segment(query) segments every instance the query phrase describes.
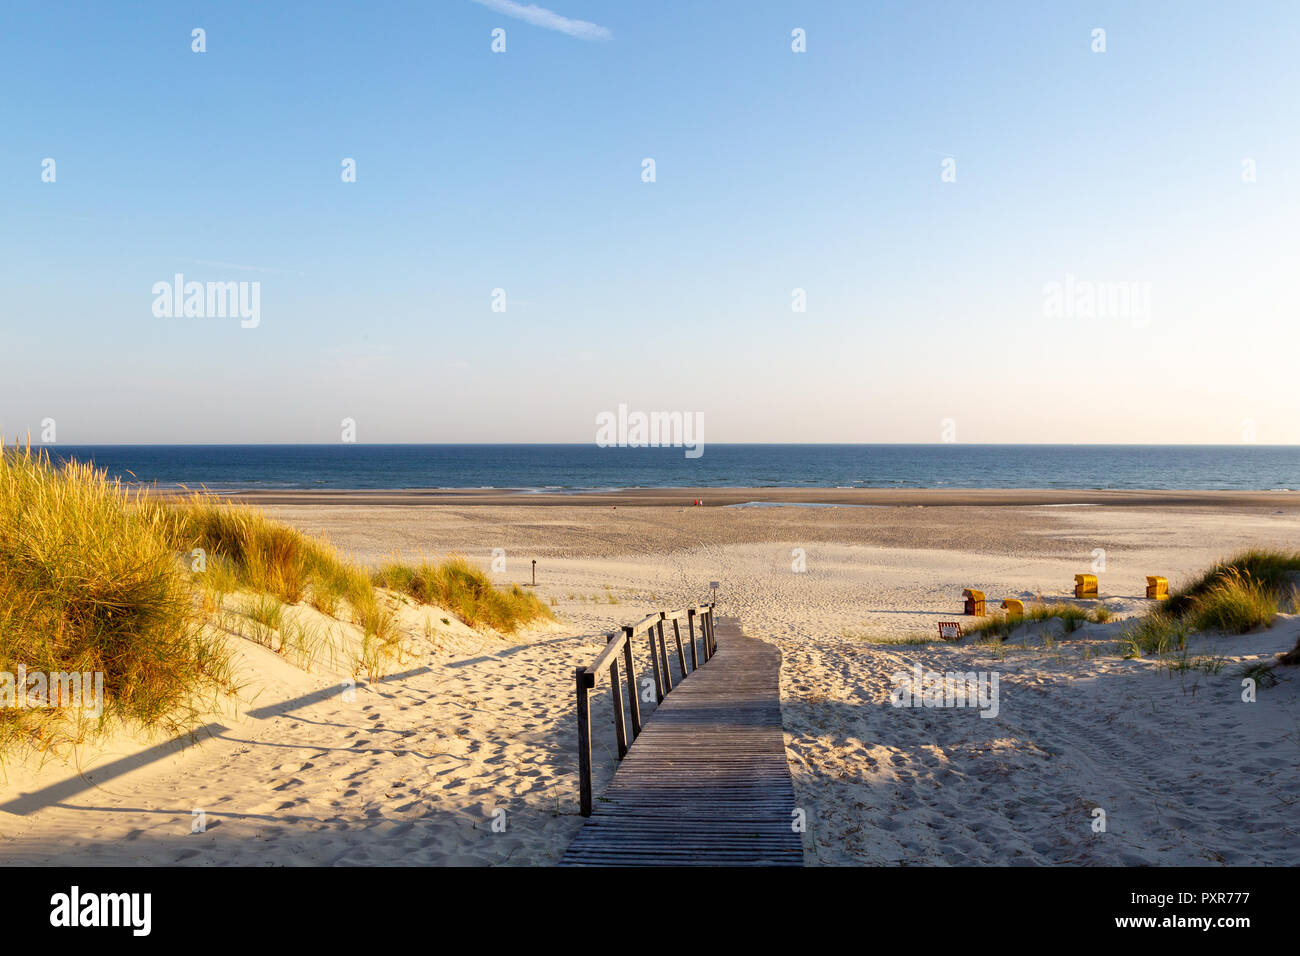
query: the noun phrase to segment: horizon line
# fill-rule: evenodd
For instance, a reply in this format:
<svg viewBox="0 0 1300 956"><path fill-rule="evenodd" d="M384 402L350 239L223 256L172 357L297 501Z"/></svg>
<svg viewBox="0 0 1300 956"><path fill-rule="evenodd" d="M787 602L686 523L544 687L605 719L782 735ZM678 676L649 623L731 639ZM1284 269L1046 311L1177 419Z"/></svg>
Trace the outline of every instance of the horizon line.
<svg viewBox="0 0 1300 956"><path fill-rule="evenodd" d="M361 442L325 441L179 442L158 441L146 442L135 441L29 442L15 441L11 447L30 447L48 449L63 447L328 447L350 445L369 447L599 447L595 442L486 441L482 442L428 441ZM720 446L886 447L937 447L954 446L977 447L1136 447L1202 448L1209 447L1231 448L1248 447L1300 448L1300 443L1270 442L959 442L822 442L796 441L713 441L701 444ZM614 446L605 450L675 449L681 446L662 445Z"/></svg>

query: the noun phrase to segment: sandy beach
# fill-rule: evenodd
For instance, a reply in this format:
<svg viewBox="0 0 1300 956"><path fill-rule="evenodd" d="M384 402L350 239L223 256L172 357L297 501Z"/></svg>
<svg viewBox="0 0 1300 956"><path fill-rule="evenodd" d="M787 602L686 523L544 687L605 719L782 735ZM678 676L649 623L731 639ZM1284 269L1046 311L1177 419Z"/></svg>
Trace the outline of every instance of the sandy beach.
<svg viewBox="0 0 1300 956"><path fill-rule="evenodd" d="M196 743L117 736L66 756L7 762L0 791L0 856L8 863L546 865L557 861L578 828L572 672L596 656L607 631L653 610L709 599L708 582L717 580L719 609L782 651L782 714L797 800L807 817L806 864L1300 864L1290 808L1300 797L1300 692L1294 678L1260 691L1257 703L1242 702L1240 668L1295 646L1300 619L1286 614L1268 631L1236 637L1196 638L1182 667L1119 654L1120 618L1145 611L1144 575L1165 574L1172 585L1246 545L1300 546L1300 502L1287 493L828 492L689 489L603 501L489 499L474 493L380 502L366 495L265 496L268 512L364 563L461 553L487 569L496 548L506 555L499 582L529 584L536 559L537 593L554 608L558 624L509 636L475 632L430 608L400 607L408 651L383 679L359 682L353 700L339 690L345 672L320 663L309 671L234 634L245 690L212 712ZM960 620L962 588L981 587L991 600L1064 597L1101 551L1100 596L1117 620L1061 635L1058 621L1008 645L895 643L933 637L938 620ZM998 713L891 707L894 675L919 665L925 670L997 672L1002 690ZM597 789L614 771L609 704L603 697L595 707ZM716 507L782 500L834 505ZM1105 832L1093 832L1098 807L1105 812Z"/></svg>
<svg viewBox="0 0 1300 956"><path fill-rule="evenodd" d="M227 499L257 505L467 505L587 507L677 507L690 506L721 507L754 504L804 504L875 507L894 506L957 506L990 507L1040 505L1175 506L1296 507L1300 494L1289 490L1272 491L1075 489L897 488L861 488L683 487L679 488L627 488L605 491L541 491L522 489L452 489L314 490L285 489L220 492ZM189 493L185 490L159 488L156 492L166 498Z"/></svg>

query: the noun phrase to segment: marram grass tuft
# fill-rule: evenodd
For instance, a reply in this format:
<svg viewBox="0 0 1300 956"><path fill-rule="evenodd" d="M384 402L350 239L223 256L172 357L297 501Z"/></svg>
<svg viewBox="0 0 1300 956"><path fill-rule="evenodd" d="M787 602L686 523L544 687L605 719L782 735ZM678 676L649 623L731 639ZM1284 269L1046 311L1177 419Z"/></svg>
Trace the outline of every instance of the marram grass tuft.
<svg viewBox="0 0 1300 956"><path fill-rule="evenodd" d="M516 585L503 589L495 587L484 572L460 556L453 556L439 564L422 563L416 567L394 562L385 565L373 575L373 581L378 586L402 593L423 604L435 604L453 612L471 627L488 626L504 634L514 633L519 627L536 620L553 620L554 616L545 602Z"/></svg>
<svg viewBox="0 0 1300 956"><path fill-rule="evenodd" d="M92 719L83 711L0 707L0 748L23 741L43 750L81 740L116 715L170 732L182 730L193 717L199 695L230 687L229 658L223 640L204 629L192 590L173 547L166 516L92 466L75 462L56 467L44 453L27 448L4 448L0 443L0 671L15 674L21 664L30 673L103 673L103 713Z"/></svg>

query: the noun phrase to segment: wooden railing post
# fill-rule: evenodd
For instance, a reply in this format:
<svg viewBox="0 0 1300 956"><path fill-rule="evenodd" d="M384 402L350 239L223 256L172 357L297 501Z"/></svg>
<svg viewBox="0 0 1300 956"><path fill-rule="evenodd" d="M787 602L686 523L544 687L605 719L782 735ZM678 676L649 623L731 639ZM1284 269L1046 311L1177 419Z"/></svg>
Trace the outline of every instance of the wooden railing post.
<svg viewBox="0 0 1300 956"><path fill-rule="evenodd" d="M679 620L683 611L654 611L636 624L623 626L621 636L616 632L606 634L606 647L591 666L576 669L576 703L578 728L580 811L582 816L589 817L593 811L592 777L591 688L595 687L601 673L608 670L619 761L623 759L643 729L640 708L640 690L637 686L633 638L644 629L646 633L653 671L657 702L661 703L674 687L664 625L671 612L676 653L682 680L702 664L695 642L695 623L698 615L705 664L716 652L716 639L714 633L713 604L685 608L691 649L689 670L686 660ZM624 708L619 658L621 652L624 659L631 724L630 730Z"/></svg>
<svg viewBox="0 0 1300 956"><path fill-rule="evenodd" d="M627 677L629 705L631 721L632 739L634 740L641 734L641 719L639 705L639 689L636 683L632 642L632 627L626 625L623 629L625 637L625 665Z"/></svg>
<svg viewBox="0 0 1300 956"><path fill-rule="evenodd" d="M673 683L665 643L663 622L664 612L660 612L660 620L653 628L657 632L659 653L661 657L664 676L665 689L665 693L669 693L673 688Z"/></svg>
<svg viewBox="0 0 1300 956"><path fill-rule="evenodd" d="M576 673L580 794L580 814L588 818L592 812L591 745L590 722L590 710L586 680L585 668L579 667Z"/></svg>
<svg viewBox="0 0 1300 956"><path fill-rule="evenodd" d="M623 704L622 687L619 678L619 664L616 656L611 663L609 671L616 732L618 756L620 760L625 757L628 749L628 744ZM615 634L610 633L607 637L607 643L615 639Z"/></svg>
<svg viewBox="0 0 1300 956"><path fill-rule="evenodd" d="M647 633L656 692L656 703L662 703L664 696L663 684L659 658L656 646L655 634L653 628L647 628Z"/></svg>
<svg viewBox="0 0 1300 956"><path fill-rule="evenodd" d="M688 673L679 624L678 618L674 617L673 621L674 635L679 662L683 676L686 676ZM692 646L692 658L694 658L694 649Z"/></svg>

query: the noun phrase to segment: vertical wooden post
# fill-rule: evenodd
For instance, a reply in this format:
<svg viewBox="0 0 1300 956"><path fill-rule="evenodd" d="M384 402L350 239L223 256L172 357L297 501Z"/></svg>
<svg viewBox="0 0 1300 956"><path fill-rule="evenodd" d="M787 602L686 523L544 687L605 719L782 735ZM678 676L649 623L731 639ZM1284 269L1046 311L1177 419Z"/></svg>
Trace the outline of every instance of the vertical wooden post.
<svg viewBox="0 0 1300 956"><path fill-rule="evenodd" d="M678 619L674 617L673 622L674 634L677 654L682 674L684 678L688 673Z"/></svg>
<svg viewBox="0 0 1300 956"><path fill-rule="evenodd" d="M707 641L710 649L710 658L716 654L717 650L716 640L714 630L714 615L713 606L711 603L705 613L705 628L707 637Z"/></svg>
<svg viewBox="0 0 1300 956"><path fill-rule="evenodd" d="M609 671L616 732L618 756L620 760L627 755L628 744L623 704L622 687L619 678L619 664L616 656L611 663ZM607 643L615 638L615 634L608 634Z"/></svg>
<svg viewBox="0 0 1300 956"><path fill-rule="evenodd" d="M591 749L590 724L590 709L584 668L578 667L576 672L580 794L580 814L588 818L592 812Z"/></svg>
<svg viewBox="0 0 1300 956"><path fill-rule="evenodd" d="M696 652L695 621L696 611L693 607L687 610L688 620L688 628L693 660L695 658ZM705 647L704 660L707 661L707 649Z"/></svg>
<svg viewBox="0 0 1300 956"><path fill-rule="evenodd" d="M641 721L639 705L639 689L636 682L632 641L632 630L631 626L625 626L623 630L625 639L624 652L627 677L629 705L631 720L632 739L634 740L641 734Z"/></svg>
<svg viewBox="0 0 1300 956"><path fill-rule="evenodd" d="M663 623L664 612L660 612L660 620L654 628L657 632L659 653L661 657L664 675L665 689L665 693L671 692L673 685L670 666L666 650Z"/></svg>
<svg viewBox="0 0 1300 956"><path fill-rule="evenodd" d="M659 658L657 650L654 629L652 627L647 629L647 633L651 658L653 667L653 673L656 690L656 703L662 703L664 696L663 684Z"/></svg>

